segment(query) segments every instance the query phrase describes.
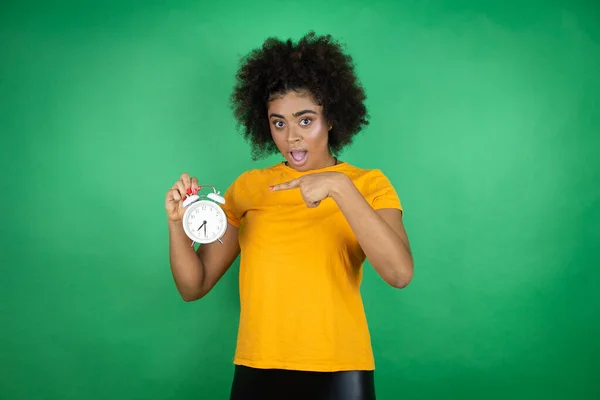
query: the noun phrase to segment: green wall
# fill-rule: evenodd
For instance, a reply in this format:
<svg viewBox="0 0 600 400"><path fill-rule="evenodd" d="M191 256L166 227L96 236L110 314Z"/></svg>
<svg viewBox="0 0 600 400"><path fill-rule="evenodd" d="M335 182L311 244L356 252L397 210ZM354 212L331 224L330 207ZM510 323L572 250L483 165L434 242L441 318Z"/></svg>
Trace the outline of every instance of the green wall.
<svg viewBox="0 0 600 400"><path fill-rule="evenodd" d="M600 301L598 291L600 279L600 6L591 2L374 1L216 2L121 0L84 5L80 2L3 2L0 9L0 155L2 200L0 302L0 399L42 399L227 399L238 318L237 263L205 300L187 304L178 297L169 271L164 193L184 170L224 190L241 171L278 162L276 157L253 164L248 147L236 131L227 102L239 57L270 35L298 38L310 29L334 35L346 42L368 93L372 124L342 158L361 167L382 169L396 186L406 209L406 224L417 261L414 282L401 292L386 286L367 264L363 292L376 354L378 399L600 399Z"/></svg>

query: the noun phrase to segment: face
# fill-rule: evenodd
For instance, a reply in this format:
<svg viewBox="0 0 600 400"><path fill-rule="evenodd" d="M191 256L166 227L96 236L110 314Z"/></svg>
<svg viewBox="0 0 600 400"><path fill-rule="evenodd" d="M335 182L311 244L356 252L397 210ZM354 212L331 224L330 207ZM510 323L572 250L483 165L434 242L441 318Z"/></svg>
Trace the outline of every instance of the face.
<svg viewBox="0 0 600 400"><path fill-rule="evenodd" d="M277 147L286 160L289 166L299 171L305 171L327 167L334 164L335 160L329 150L328 141L329 125L323 114L322 106L318 105L308 93L291 91L283 95L273 97L268 105L268 115L272 137Z"/></svg>

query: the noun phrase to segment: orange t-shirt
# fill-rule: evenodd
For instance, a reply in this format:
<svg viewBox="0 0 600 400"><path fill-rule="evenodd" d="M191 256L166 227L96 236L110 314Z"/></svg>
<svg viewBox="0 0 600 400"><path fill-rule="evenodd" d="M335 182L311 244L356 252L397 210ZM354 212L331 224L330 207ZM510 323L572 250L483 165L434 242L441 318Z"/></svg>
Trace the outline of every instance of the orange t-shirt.
<svg viewBox="0 0 600 400"><path fill-rule="evenodd" d="M282 162L271 167L244 172L225 192L226 203L222 206L230 223L239 228L239 241L241 250L239 281L241 309L237 345L234 363L257 368L273 368L316 371L371 370L375 368L369 331L360 292L364 255L352 230L333 199L327 198L314 209L306 206L298 189L272 192L268 186L285 182L309 173L332 171L339 171L350 177L360 192L374 209L389 208L403 209L396 192L388 179L378 170L361 169L343 162L317 171L297 172Z"/></svg>

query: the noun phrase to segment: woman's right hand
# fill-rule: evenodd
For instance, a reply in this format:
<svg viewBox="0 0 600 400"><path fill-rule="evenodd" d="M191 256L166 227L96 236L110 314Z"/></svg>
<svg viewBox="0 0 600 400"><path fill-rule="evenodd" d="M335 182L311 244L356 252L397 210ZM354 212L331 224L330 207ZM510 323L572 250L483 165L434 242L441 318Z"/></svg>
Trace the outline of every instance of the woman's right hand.
<svg viewBox="0 0 600 400"><path fill-rule="evenodd" d="M165 207L167 215L169 221L174 222L181 222L186 209L183 206L183 201L186 197L186 194L197 194L198 190L198 181L196 177L192 177L187 173L183 173L178 181L176 181L166 194Z"/></svg>

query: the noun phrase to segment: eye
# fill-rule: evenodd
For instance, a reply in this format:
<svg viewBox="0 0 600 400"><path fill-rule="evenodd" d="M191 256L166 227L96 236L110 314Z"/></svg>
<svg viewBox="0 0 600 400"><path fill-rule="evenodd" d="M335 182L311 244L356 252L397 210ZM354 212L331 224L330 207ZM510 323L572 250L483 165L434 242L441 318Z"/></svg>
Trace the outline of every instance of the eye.
<svg viewBox="0 0 600 400"><path fill-rule="evenodd" d="M308 125L313 121L309 118L302 118L300 121L301 125Z"/></svg>
<svg viewBox="0 0 600 400"><path fill-rule="evenodd" d="M284 122L280 120L276 120L278 121L274 121L273 124L275 127L280 129L281 128L284 126Z"/></svg>

